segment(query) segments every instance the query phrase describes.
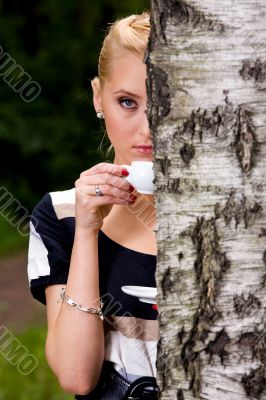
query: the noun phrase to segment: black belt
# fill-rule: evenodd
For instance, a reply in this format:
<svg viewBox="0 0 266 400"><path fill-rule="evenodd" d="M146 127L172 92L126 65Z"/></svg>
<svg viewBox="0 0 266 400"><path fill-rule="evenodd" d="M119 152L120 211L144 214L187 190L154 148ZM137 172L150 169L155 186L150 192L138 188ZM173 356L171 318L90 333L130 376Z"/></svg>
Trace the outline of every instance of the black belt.
<svg viewBox="0 0 266 400"><path fill-rule="evenodd" d="M98 385L92 392L87 395L82 396L77 394L74 399L81 400L157 400L159 397L159 390L154 377L145 376L137 379L133 382L130 382L116 371L111 362L105 361L103 367L102 373Z"/></svg>

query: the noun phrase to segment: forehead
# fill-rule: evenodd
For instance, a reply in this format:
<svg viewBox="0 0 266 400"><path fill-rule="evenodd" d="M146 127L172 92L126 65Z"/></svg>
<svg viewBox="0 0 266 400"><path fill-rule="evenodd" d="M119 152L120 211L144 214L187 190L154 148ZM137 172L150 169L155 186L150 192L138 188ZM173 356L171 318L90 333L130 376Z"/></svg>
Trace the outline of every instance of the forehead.
<svg viewBox="0 0 266 400"><path fill-rule="evenodd" d="M132 53L127 53L120 56L113 60L109 76L104 85L108 91L109 90L115 91L122 88L130 92L146 92L145 82L147 75L146 69L146 65L143 61L143 57L139 55Z"/></svg>

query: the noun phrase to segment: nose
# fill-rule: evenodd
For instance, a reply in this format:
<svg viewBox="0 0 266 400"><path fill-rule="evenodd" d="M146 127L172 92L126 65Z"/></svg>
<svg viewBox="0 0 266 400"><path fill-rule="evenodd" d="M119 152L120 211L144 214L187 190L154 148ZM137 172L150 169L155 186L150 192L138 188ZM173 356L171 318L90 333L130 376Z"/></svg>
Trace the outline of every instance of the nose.
<svg viewBox="0 0 266 400"><path fill-rule="evenodd" d="M141 118L140 127L140 131L139 131L142 137L151 138L151 135L148 121L147 116L147 110L144 110L143 114Z"/></svg>

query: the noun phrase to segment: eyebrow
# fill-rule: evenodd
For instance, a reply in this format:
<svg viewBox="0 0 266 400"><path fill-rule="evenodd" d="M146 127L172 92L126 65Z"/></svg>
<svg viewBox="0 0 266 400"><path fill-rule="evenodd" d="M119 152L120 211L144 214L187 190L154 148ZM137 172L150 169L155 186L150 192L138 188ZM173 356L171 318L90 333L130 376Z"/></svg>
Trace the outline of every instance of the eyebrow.
<svg viewBox="0 0 266 400"><path fill-rule="evenodd" d="M138 95L123 89L121 89L119 90L114 92L114 94L122 93L124 94L138 98L142 97Z"/></svg>

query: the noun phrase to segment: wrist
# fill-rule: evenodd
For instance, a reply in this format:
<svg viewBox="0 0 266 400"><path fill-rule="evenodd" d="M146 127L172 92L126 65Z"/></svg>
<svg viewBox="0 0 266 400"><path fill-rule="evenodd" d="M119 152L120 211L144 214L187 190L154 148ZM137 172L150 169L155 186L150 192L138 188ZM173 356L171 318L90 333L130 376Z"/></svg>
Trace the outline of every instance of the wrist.
<svg viewBox="0 0 266 400"><path fill-rule="evenodd" d="M98 236L100 228L90 227L86 227L78 225L76 225L75 230L75 236L81 237L85 237L87 238L89 237L94 238L98 238Z"/></svg>

